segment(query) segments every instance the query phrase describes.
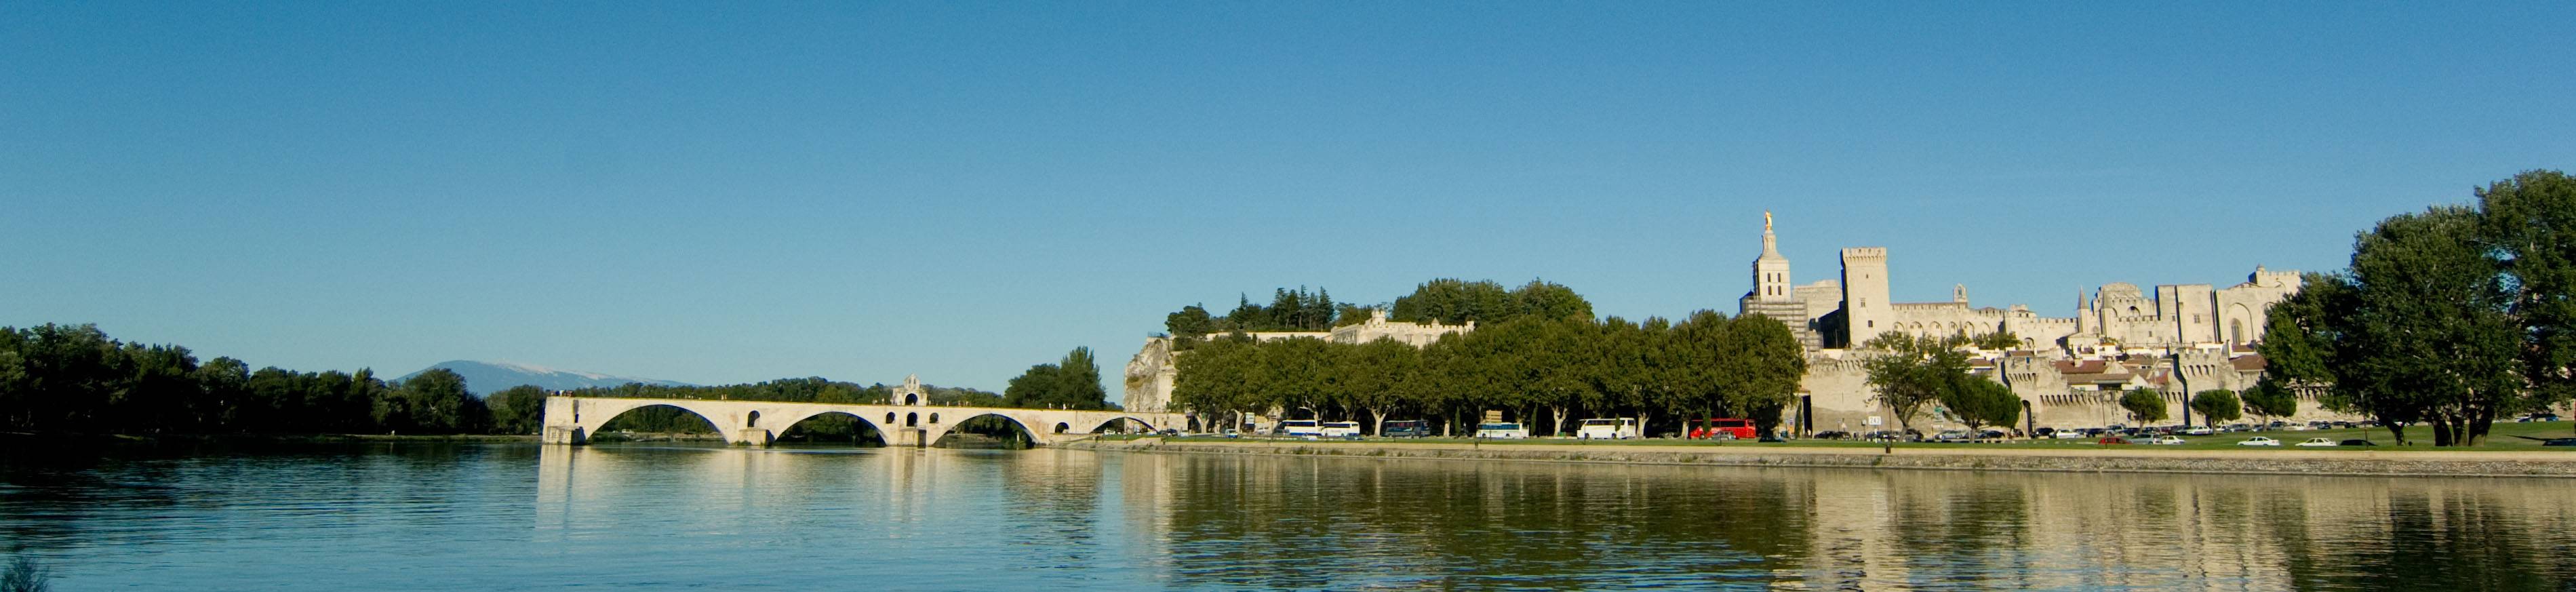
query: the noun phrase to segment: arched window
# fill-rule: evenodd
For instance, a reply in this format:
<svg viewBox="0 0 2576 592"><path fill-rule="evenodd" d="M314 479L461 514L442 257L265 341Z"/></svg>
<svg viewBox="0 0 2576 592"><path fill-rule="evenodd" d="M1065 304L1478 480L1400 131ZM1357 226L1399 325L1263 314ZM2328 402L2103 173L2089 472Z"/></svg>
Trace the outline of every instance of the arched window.
<svg viewBox="0 0 2576 592"><path fill-rule="evenodd" d="M757 422L760 415L758 411L752 411L747 413L746 427L757 427Z"/></svg>

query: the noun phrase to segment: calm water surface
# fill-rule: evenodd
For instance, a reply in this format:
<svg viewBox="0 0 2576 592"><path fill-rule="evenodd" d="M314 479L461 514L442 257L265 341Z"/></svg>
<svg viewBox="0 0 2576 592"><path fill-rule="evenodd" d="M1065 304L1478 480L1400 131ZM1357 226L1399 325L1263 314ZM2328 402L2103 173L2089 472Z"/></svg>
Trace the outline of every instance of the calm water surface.
<svg viewBox="0 0 2576 592"><path fill-rule="evenodd" d="M2576 570L2576 480L2111 475L1635 466L1165 455L1054 450L1008 451L407 444L302 448L279 452L0 459L0 554L27 553L54 567L56 589L828 589L986 590L1095 589L2216 589L2566 589Z"/></svg>

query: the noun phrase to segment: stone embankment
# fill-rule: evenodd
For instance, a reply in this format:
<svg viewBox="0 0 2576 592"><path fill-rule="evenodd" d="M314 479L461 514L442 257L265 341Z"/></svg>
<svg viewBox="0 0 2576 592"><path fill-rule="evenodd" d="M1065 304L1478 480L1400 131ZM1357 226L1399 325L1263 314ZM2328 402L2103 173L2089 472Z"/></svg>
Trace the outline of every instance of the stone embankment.
<svg viewBox="0 0 2576 592"><path fill-rule="evenodd" d="M2395 476L2576 477L2576 451L2440 451L2162 450L2139 448L1998 448L1981 446L1872 448L1829 446L1668 446L1621 444L1505 444L1271 441L1170 441L1148 438L1133 441L1095 440L1068 445L1083 449L1175 453L1424 459L1774 467L1804 467L2085 472L2260 474Z"/></svg>

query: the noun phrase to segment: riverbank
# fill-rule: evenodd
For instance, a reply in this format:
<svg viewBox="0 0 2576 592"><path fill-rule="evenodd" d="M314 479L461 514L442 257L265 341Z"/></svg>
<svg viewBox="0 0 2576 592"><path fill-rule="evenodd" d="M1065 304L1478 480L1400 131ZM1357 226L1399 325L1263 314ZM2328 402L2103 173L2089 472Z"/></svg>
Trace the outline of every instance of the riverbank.
<svg viewBox="0 0 2576 592"><path fill-rule="evenodd" d="M1132 440L1092 440L1067 445L1079 449L1168 453L1379 458L1728 466L2037 471L2048 472L2185 473L2358 476L2576 477L2576 451L2424 451L2260 449L2238 450L2165 450L2137 447L2067 448L1999 448L1976 446L1861 448L1849 447L1662 445L1646 444L1424 443L1377 440L1359 441L1242 440L1222 441L1147 438Z"/></svg>

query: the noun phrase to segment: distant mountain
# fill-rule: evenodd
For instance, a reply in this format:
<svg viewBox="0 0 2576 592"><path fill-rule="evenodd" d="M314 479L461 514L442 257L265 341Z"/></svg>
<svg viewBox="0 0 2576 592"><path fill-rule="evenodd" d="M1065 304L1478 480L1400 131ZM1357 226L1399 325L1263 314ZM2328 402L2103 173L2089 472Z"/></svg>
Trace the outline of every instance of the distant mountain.
<svg viewBox="0 0 2576 592"><path fill-rule="evenodd" d="M561 370L517 363L462 360L455 360L436 364L402 377L406 379L432 369L444 368L456 373L465 379L469 391L478 395L491 393L522 385L531 385L550 390L566 390L590 387L613 387L631 383L677 386L693 386L686 383L654 379L616 376L587 372Z"/></svg>

